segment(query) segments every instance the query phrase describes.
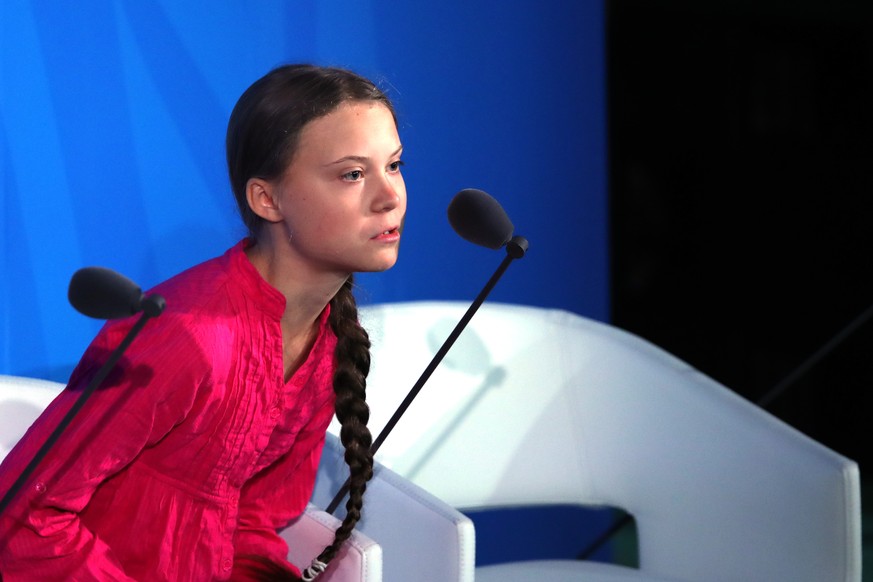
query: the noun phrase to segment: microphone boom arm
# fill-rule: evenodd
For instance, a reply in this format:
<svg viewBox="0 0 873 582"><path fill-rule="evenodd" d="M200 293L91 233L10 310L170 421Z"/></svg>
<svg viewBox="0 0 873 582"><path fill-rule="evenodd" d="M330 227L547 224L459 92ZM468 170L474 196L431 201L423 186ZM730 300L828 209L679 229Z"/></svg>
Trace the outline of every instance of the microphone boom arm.
<svg viewBox="0 0 873 582"><path fill-rule="evenodd" d="M165 307L165 300L159 295L151 295L143 299L143 313L111 355L94 376L70 409L8 490L0 502L0 515L4 511L35 469L94 392L104 380L148 320L159 315Z"/></svg>
<svg viewBox="0 0 873 582"><path fill-rule="evenodd" d="M440 348L388 422L371 445L370 452L374 455L432 374L505 272L513 260L524 257L529 245L528 240L520 236L514 236L506 244L507 255ZM348 478L326 509L327 513L333 514L342 500L348 492L350 482Z"/></svg>

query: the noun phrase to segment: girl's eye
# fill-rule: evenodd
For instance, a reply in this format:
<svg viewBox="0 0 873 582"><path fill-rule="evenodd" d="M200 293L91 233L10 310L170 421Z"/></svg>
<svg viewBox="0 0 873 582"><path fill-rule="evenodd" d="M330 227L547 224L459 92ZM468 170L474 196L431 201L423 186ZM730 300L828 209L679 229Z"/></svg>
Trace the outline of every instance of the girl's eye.
<svg viewBox="0 0 873 582"><path fill-rule="evenodd" d="M360 170L354 170L347 173L342 176L343 179L349 181L356 181L360 180L363 176L363 172Z"/></svg>
<svg viewBox="0 0 873 582"><path fill-rule="evenodd" d="M402 166L405 165L403 161L398 160L394 162L393 162L389 165L389 169L391 172L395 172L399 171Z"/></svg>

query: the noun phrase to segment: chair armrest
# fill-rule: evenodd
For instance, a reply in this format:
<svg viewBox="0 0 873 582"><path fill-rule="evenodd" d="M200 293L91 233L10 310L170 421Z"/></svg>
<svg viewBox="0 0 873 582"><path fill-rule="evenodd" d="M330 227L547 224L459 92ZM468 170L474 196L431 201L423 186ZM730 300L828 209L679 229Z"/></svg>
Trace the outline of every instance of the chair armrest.
<svg viewBox="0 0 873 582"><path fill-rule="evenodd" d="M422 573L427 573L427 578L444 582L472 582L474 578L475 560L475 535L472 521L454 508L377 462L374 468L374 475L366 491L362 518L356 529L377 542L381 547L384 555L383 572L385 582L405 582L422 578ZM342 457L343 448L334 434L328 434L322 457L312 501L319 507L326 507L347 479L348 470ZM337 511L338 516L344 515L344 504Z"/></svg>
<svg viewBox="0 0 873 582"><path fill-rule="evenodd" d="M288 543L289 549L288 560L302 570L310 564L333 539L334 533L341 521L309 503L305 512L279 534ZM319 582L382 582L382 551L379 545L360 531L355 530L340 551L327 570L318 578Z"/></svg>

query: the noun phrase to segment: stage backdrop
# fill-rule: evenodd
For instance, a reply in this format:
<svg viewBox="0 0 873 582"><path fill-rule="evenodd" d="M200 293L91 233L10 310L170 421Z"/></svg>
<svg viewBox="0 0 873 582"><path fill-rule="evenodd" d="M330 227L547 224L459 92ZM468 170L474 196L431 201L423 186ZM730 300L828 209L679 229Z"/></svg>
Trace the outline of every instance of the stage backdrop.
<svg viewBox="0 0 873 582"><path fill-rule="evenodd" d="M464 243L447 224L445 210L454 193L469 186L484 189L502 202L520 234L530 239L530 253L511 267L489 300L563 308L602 320L608 315L603 0L572 2L351 1L281 0L209 2L172 0L49 2L2 0L0 14L0 373L30 375L63 381L101 323L74 312L65 298L70 277L80 266L101 265L122 272L145 289L187 267L224 251L244 235L227 184L222 150L226 120L236 99L249 83L279 63L305 61L349 67L377 80L396 102L405 150L409 211L400 262L391 272L360 277L361 303L429 299L472 300L506 255Z"/></svg>

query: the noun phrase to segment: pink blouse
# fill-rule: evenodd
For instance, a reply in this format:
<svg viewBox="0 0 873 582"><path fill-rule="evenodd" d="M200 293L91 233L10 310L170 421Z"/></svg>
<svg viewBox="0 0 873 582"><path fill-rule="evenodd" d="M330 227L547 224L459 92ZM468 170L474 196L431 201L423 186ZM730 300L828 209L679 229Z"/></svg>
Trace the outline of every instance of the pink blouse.
<svg viewBox="0 0 873 582"><path fill-rule="evenodd" d="M284 297L261 278L244 253L244 240L222 256L198 265L154 289L168 300L163 315L148 322L100 389L94 394L0 519L0 570L4 582L49 580L104 581L200 581L229 579L236 555L256 554L286 565L287 546L276 532L302 513L311 494L326 430L333 413L332 379L336 339L327 322L329 306L321 316L319 335L306 361L286 384L283 380L283 355L280 322L285 306ZM135 321L136 317L107 324L89 347L63 392L48 408L0 467L0 491L6 491Z"/></svg>

